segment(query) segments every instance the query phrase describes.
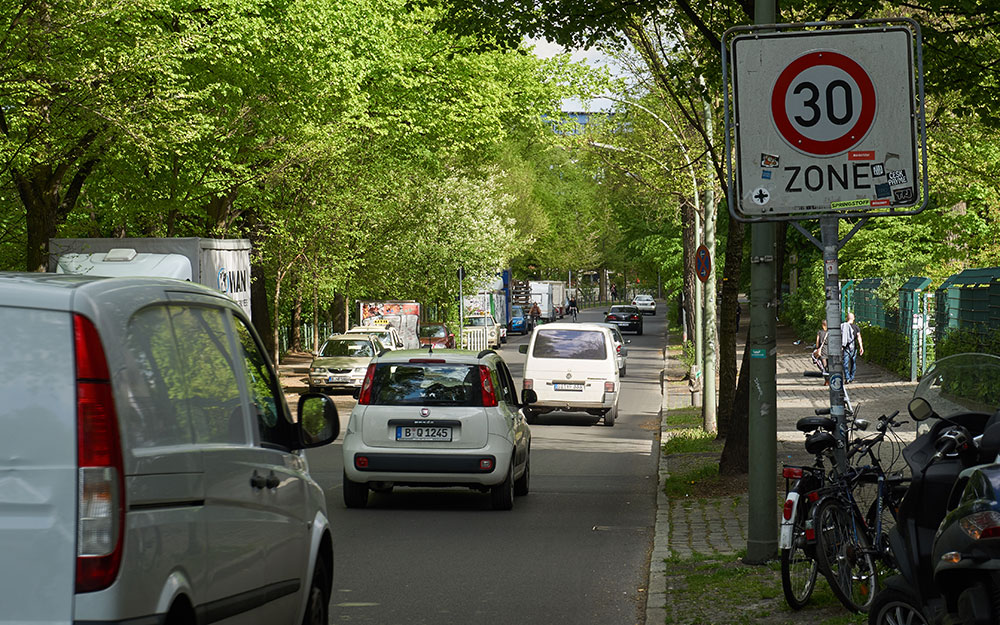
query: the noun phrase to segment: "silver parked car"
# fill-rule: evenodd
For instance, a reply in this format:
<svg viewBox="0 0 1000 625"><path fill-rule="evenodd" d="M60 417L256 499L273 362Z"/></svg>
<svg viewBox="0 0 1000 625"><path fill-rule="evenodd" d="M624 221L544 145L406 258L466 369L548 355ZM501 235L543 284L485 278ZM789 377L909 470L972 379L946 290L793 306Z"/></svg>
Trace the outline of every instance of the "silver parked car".
<svg viewBox="0 0 1000 625"><path fill-rule="evenodd" d="M332 535L322 490L310 476L302 449L332 442L340 430L335 405L325 394L303 394L294 419L287 406L273 366L241 308L223 295L193 283L167 279L0 273L0 325L5 329L0 361L0 552L8 565L0 569L0 623L163 623L169 625L216 621L261 624L327 622L333 570Z"/></svg>

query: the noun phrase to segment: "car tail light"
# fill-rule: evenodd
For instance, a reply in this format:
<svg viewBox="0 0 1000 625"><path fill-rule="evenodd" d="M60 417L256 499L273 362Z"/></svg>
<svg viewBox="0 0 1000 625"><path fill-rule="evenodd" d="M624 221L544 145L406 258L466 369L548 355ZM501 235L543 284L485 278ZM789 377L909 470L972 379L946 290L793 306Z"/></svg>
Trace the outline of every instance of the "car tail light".
<svg viewBox="0 0 1000 625"><path fill-rule="evenodd" d="M620 355L621 353L621 345L616 345L616 353Z"/></svg>
<svg viewBox="0 0 1000 625"><path fill-rule="evenodd" d="M491 379L489 367L485 365L479 365L479 370L482 389L482 405L485 407L494 407L498 405L497 396Z"/></svg>
<svg viewBox="0 0 1000 625"><path fill-rule="evenodd" d="M120 565L124 530L124 506L123 461L118 426L105 354L95 327L91 321L77 314L74 321L75 355L77 383L77 450L78 486L76 591L81 593L101 590L111 585L117 577Z"/></svg>
<svg viewBox="0 0 1000 625"><path fill-rule="evenodd" d="M370 404L375 368L375 364L369 364L368 368L366 372L358 398L358 403L362 405L366 405Z"/></svg>
<svg viewBox="0 0 1000 625"><path fill-rule="evenodd" d="M533 379L530 379L526 378L524 379L523 380L523 389L528 390L533 389Z"/></svg>
<svg viewBox="0 0 1000 625"><path fill-rule="evenodd" d="M791 520L794 507L795 507L795 501L790 498L785 501L783 508L783 517L786 521Z"/></svg>
<svg viewBox="0 0 1000 625"><path fill-rule="evenodd" d="M639 315L635 314L634 313L631 317L631 320L639 320Z"/></svg>
<svg viewBox="0 0 1000 625"><path fill-rule="evenodd" d="M803 474L802 468L798 467L784 467L782 473L783 478L788 479L798 479L802 478Z"/></svg>
<svg viewBox="0 0 1000 625"><path fill-rule="evenodd" d="M604 389L606 393L611 393L615 392L615 382L611 381L607 381L604 385Z"/></svg>
<svg viewBox="0 0 1000 625"><path fill-rule="evenodd" d="M369 465L369 457L362 455L355 455L355 467L359 469L366 469Z"/></svg>

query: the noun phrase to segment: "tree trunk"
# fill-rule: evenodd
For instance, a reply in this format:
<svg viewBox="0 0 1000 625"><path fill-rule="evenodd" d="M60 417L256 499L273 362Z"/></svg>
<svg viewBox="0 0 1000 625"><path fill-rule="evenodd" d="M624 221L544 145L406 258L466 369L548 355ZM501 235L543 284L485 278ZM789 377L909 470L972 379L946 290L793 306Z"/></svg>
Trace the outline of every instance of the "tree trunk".
<svg viewBox="0 0 1000 625"><path fill-rule="evenodd" d="M731 218L729 219L720 302L719 385L718 438L725 438L729 442L729 429L737 392L736 341L738 333L736 314L738 303L739 285L743 262L743 251L746 225Z"/></svg>
<svg viewBox="0 0 1000 625"><path fill-rule="evenodd" d="M251 268L252 279L251 284L251 305L253 326L266 345L269 345L265 337L272 336L273 328L271 320L268 297L268 289L266 281L264 267L252 261ZM269 354L273 361L277 362L277 353L269 347Z"/></svg>
<svg viewBox="0 0 1000 625"><path fill-rule="evenodd" d="M684 313L683 318L685 322L682 331L682 341L694 340L696 334L695 297L694 289L696 288L695 263L694 257L696 236L695 229L695 207L688 201L683 201L681 205L683 273L683 301Z"/></svg>
<svg viewBox="0 0 1000 625"><path fill-rule="evenodd" d="M302 351L302 337L301 333L302 317L302 298L301 283L300 281L297 289L293 305L291 322L292 326L292 334L291 349L295 351Z"/></svg>
<svg viewBox="0 0 1000 625"><path fill-rule="evenodd" d="M96 159L82 162L64 190L63 183L69 173L72 161L53 168L50 164L39 165L27 172L12 170L12 177L26 214L26 239L25 258L27 271L47 271L49 239L55 237L59 226L76 205L84 183L97 163Z"/></svg>
<svg viewBox="0 0 1000 625"><path fill-rule="evenodd" d="M720 460L719 469L721 475L735 475L748 473L748 459L749 447L748 443L749 403L749 349L745 347L741 364L738 383L730 416L729 431ZM747 342L749 344L749 336Z"/></svg>
<svg viewBox="0 0 1000 625"><path fill-rule="evenodd" d="M349 329L348 324L349 322L347 306L347 298L345 294L337 292L334 294L333 313L333 331L341 333L345 332Z"/></svg>
<svg viewBox="0 0 1000 625"><path fill-rule="evenodd" d="M282 282L284 275L284 270L279 270L276 275L275 279L274 296L273 302L274 304L272 333L272 339L273 359L276 366L279 364L280 350L280 298Z"/></svg>

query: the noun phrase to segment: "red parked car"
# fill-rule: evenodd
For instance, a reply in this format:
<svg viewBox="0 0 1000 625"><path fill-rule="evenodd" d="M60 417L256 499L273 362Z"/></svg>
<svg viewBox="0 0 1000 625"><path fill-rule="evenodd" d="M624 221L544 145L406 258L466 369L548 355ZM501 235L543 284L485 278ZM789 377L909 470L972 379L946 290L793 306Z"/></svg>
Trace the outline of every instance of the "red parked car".
<svg viewBox="0 0 1000 625"><path fill-rule="evenodd" d="M636 306L626 305L611 306L610 311L606 313L604 321L607 323L616 325L620 331L629 331L634 332L641 336L643 332L643 317L641 311Z"/></svg>
<svg viewBox="0 0 1000 625"><path fill-rule="evenodd" d="M455 336L444 323L428 323L426 324L421 324L419 331L419 340L421 346L430 346L438 348L456 348Z"/></svg>

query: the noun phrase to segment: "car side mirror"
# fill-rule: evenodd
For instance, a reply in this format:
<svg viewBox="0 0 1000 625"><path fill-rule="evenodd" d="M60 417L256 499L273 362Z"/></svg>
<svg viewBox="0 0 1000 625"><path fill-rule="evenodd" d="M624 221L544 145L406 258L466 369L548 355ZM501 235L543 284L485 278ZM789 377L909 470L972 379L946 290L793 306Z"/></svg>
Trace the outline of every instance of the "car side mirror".
<svg viewBox="0 0 1000 625"><path fill-rule="evenodd" d="M528 349L528 345L524 344L518 346L518 352L521 354L527 354Z"/></svg>
<svg viewBox="0 0 1000 625"><path fill-rule="evenodd" d="M321 393L307 393L300 395L298 402L298 421L297 425L298 439L297 448L302 449L322 446L333 442L338 436L340 432L340 425L338 412L335 404L331 398Z"/></svg>
<svg viewBox="0 0 1000 625"><path fill-rule="evenodd" d="M609 313L606 311L601 313L602 315L606 315Z"/></svg>
<svg viewBox="0 0 1000 625"><path fill-rule="evenodd" d="M352 395L355 400L357 400L360 398L361 388L359 387L357 388L356 388L352 391Z"/></svg>
<svg viewBox="0 0 1000 625"><path fill-rule="evenodd" d="M311 354L313 358L315 358L319 357L319 352L317 351L312 351Z"/></svg>
<svg viewBox="0 0 1000 625"><path fill-rule="evenodd" d="M935 415L933 408L931 406L927 400L921 397L916 397L911 400L908 405L908 410L911 416L917 421L923 421Z"/></svg>
<svg viewBox="0 0 1000 625"><path fill-rule="evenodd" d="M522 389L521 400L522 405L529 405L535 403L537 403L538 399L537 394L533 389Z"/></svg>

